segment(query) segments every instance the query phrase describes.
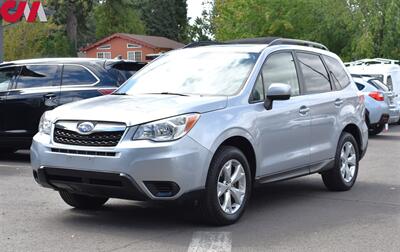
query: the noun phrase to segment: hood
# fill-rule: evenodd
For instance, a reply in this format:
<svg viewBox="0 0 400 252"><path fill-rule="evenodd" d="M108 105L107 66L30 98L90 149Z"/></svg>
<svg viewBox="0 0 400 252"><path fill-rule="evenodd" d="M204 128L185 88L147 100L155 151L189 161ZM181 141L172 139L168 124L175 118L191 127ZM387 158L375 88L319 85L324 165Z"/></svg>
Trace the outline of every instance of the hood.
<svg viewBox="0 0 400 252"><path fill-rule="evenodd" d="M187 96L165 95L147 95L142 95L130 96L108 95L67 104L54 109L51 114L55 121L60 120L75 120L115 122L122 122L129 126L140 124L152 121L187 113L204 113L225 108L227 105L227 97L219 96Z"/></svg>

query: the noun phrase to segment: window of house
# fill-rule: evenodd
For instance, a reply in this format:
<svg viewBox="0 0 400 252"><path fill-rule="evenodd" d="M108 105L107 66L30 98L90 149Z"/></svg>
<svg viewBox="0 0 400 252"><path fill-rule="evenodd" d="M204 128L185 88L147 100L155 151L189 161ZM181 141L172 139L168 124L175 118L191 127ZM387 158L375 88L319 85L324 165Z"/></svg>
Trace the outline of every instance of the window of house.
<svg viewBox="0 0 400 252"><path fill-rule="evenodd" d="M141 62L142 60L142 52L140 51L129 51L127 57L128 60L131 60L137 62Z"/></svg>
<svg viewBox="0 0 400 252"><path fill-rule="evenodd" d="M99 46L98 49L101 50L106 50L111 49L111 45L110 44L106 44L106 45Z"/></svg>
<svg viewBox="0 0 400 252"><path fill-rule="evenodd" d="M62 84L63 86L78 85L90 85L96 83L98 80L94 75L85 68L79 65L64 65L62 80Z"/></svg>
<svg viewBox="0 0 400 252"><path fill-rule="evenodd" d="M104 59L111 59L111 52L97 52L97 58Z"/></svg>
<svg viewBox="0 0 400 252"><path fill-rule="evenodd" d="M28 66L23 66L17 80L16 89L29 88L44 87L55 86L60 84L59 72L58 69L60 68L56 65L26 65Z"/></svg>
<svg viewBox="0 0 400 252"><path fill-rule="evenodd" d="M324 65L321 60L320 56L318 55L306 53L297 53L297 55L301 70L303 74L304 80L304 92L307 94L311 94L327 92L331 91L331 86L329 76L327 71Z"/></svg>
<svg viewBox="0 0 400 252"><path fill-rule="evenodd" d="M128 43L127 46L127 48L141 48L141 46L136 44Z"/></svg>

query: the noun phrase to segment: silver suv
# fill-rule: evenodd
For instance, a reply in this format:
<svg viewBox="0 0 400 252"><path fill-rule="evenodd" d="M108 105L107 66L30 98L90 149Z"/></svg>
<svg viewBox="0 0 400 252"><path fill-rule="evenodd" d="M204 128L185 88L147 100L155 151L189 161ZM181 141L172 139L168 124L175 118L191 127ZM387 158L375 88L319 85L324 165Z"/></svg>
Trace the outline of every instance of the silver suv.
<svg viewBox="0 0 400 252"><path fill-rule="evenodd" d="M359 161L367 150L368 130L365 121L364 97L358 94L357 88L338 56L330 52L322 45L312 42L284 39L261 38L210 44L191 44L185 48L165 54L141 70L112 95L76 102L59 107L44 114L31 148L31 158L34 177L39 184L57 190L66 203L77 208L99 208L110 198L164 201L197 198L203 213L213 224L224 225L233 223L241 217L249 201L252 188L257 185L316 173L320 173L328 189L338 191L348 190L354 185L358 172Z"/></svg>

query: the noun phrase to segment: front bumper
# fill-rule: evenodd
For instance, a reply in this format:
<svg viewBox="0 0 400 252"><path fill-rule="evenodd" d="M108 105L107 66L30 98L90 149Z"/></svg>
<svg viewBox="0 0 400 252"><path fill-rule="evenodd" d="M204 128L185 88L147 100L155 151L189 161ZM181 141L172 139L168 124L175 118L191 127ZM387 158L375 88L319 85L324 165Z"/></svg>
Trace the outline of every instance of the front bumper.
<svg viewBox="0 0 400 252"><path fill-rule="evenodd" d="M31 149L31 162L35 178L39 184L58 190L67 190L72 192L98 196L138 200L175 200L188 193L204 189L208 168L212 157L212 153L187 135L178 141L158 143L148 141L131 141L130 138L124 139L115 147L85 147L55 144L49 135L39 133L34 137Z"/></svg>

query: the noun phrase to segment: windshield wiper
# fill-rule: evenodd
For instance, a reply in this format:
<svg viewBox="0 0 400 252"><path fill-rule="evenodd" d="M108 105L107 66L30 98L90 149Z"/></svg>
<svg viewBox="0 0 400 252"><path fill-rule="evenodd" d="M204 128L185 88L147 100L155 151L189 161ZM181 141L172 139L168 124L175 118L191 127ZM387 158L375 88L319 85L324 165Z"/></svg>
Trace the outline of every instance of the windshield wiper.
<svg viewBox="0 0 400 252"><path fill-rule="evenodd" d="M162 92L158 93L148 93L150 94L154 94L169 95L184 96L188 96L190 95L180 93L168 92Z"/></svg>
<svg viewBox="0 0 400 252"><path fill-rule="evenodd" d="M129 95L126 93L114 93L111 95L121 95L119 96Z"/></svg>

